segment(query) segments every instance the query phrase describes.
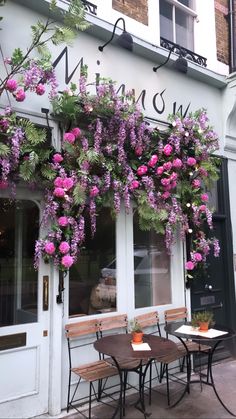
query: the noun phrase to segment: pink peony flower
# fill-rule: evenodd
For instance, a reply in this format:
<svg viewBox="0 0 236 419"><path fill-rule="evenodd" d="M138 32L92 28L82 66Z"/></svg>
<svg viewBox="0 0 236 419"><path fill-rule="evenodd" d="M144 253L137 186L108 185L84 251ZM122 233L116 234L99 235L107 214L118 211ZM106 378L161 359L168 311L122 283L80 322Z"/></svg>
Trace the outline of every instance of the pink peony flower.
<svg viewBox="0 0 236 419"><path fill-rule="evenodd" d="M73 128L71 132L72 132L72 133L75 137L76 138L80 136L81 135L81 131L80 128L76 127L74 128Z"/></svg>
<svg viewBox="0 0 236 419"><path fill-rule="evenodd" d="M143 165L139 167L138 166L137 173L140 177L141 176L147 173L148 169L148 167L144 165Z"/></svg>
<svg viewBox="0 0 236 419"><path fill-rule="evenodd" d="M200 188L201 184L200 180L196 179L194 179L192 183L193 188L196 189Z"/></svg>
<svg viewBox="0 0 236 419"><path fill-rule="evenodd" d="M168 186L170 183L170 179L168 178L162 178L161 180L161 184L164 186Z"/></svg>
<svg viewBox="0 0 236 419"><path fill-rule="evenodd" d="M36 91L37 95L41 96L42 95L45 93L45 86L41 83L39 83L36 88Z"/></svg>
<svg viewBox="0 0 236 419"><path fill-rule="evenodd" d="M183 164L182 165L182 161L178 158L177 158L175 159L174 159L172 164L174 168L181 168Z"/></svg>
<svg viewBox="0 0 236 419"><path fill-rule="evenodd" d="M170 197L170 192L166 191L161 195L162 198L166 200L167 199Z"/></svg>
<svg viewBox="0 0 236 419"><path fill-rule="evenodd" d="M75 142L75 135L71 132L66 132L63 137L64 141L69 143L72 144Z"/></svg>
<svg viewBox="0 0 236 419"><path fill-rule="evenodd" d="M156 171L157 176L158 175L162 175L163 171L164 171L164 167L163 166L159 166Z"/></svg>
<svg viewBox="0 0 236 419"><path fill-rule="evenodd" d="M186 271L187 270L193 270L195 268L195 264L191 261L187 261L185 264Z"/></svg>
<svg viewBox="0 0 236 419"><path fill-rule="evenodd" d="M201 199L203 202L207 202L209 198L208 195L209 194L203 193L205 194L201 194Z"/></svg>
<svg viewBox="0 0 236 419"><path fill-rule="evenodd" d="M167 171L171 169L172 167L172 163L171 162L167 162L163 164L163 167L166 172L167 169Z"/></svg>
<svg viewBox="0 0 236 419"><path fill-rule="evenodd" d="M57 153L55 154L54 154L53 158L53 162L56 163L61 163L63 160L63 156L62 158L61 154Z"/></svg>
<svg viewBox="0 0 236 419"><path fill-rule="evenodd" d="M171 188L173 189L177 186L177 182L175 180L171 182Z"/></svg>
<svg viewBox="0 0 236 419"><path fill-rule="evenodd" d="M8 188L8 182L3 180L1 180L0 183L0 189L2 189L3 190Z"/></svg>
<svg viewBox="0 0 236 419"><path fill-rule="evenodd" d="M24 90L22 89L18 89L15 94L15 97L16 101L21 102L25 100L26 95Z"/></svg>
<svg viewBox="0 0 236 419"><path fill-rule="evenodd" d="M64 267L69 268L71 267L74 262L74 258L73 257L69 255L65 255L64 257L63 255L61 262Z"/></svg>
<svg viewBox="0 0 236 419"><path fill-rule="evenodd" d="M202 167L200 167L199 170L200 175L203 177L207 177L208 175L208 173L206 169Z"/></svg>
<svg viewBox="0 0 236 419"><path fill-rule="evenodd" d="M52 255L55 251L55 249L56 251L55 246L53 242L46 242L45 246L44 247L45 252L50 255Z"/></svg>
<svg viewBox="0 0 236 419"><path fill-rule="evenodd" d="M6 89L10 91L10 92L14 92L17 89L18 85L17 81L14 79L8 79L6 83Z"/></svg>
<svg viewBox="0 0 236 419"><path fill-rule="evenodd" d="M170 177L171 181L176 181L178 177L178 174L175 172L173 172Z"/></svg>
<svg viewBox="0 0 236 419"><path fill-rule="evenodd" d="M141 156L143 151L142 147L137 147L136 146L135 151L136 156Z"/></svg>
<svg viewBox="0 0 236 419"><path fill-rule="evenodd" d="M187 160L187 165L190 166L194 166L196 163L196 159L192 157L189 157Z"/></svg>
<svg viewBox="0 0 236 419"><path fill-rule="evenodd" d="M199 207L199 211L204 212L206 209L206 205L200 205Z"/></svg>
<svg viewBox="0 0 236 419"><path fill-rule="evenodd" d="M94 197L98 195L100 191L99 190L97 187L98 186L93 186L90 190L90 197Z"/></svg>
<svg viewBox="0 0 236 419"><path fill-rule="evenodd" d="M150 167L154 167L158 161L158 156L156 155L152 155L148 163L149 168Z"/></svg>
<svg viewBox="0 0 236 419"><path fill-rule="evenodd" d="M163 149L163 153L167 156L170 156L171 152L172 154L173 148L170 144L166 144Z"/></svg>
<svg viewBox="0 0 236 419"><path fill-rule="evenodd" d="M64 189L63 189L59 187L58 187L54 189L53 193L56 197L61 198L63 198L65 196L65 192Z"/></svg>
<svg viewBox="0 0 236 419"><path fill-rule="evenodd" d="M134 179L131 183L131 189L137 189L138 188L140 184L139 181L135 180Z"/></svg>
<svg viewBox="0 0 236 419"><path fill-rule="evenodd" d="M199 262L202 261L202 255L198 252L197 252L193 254L193 259L195 262Z"/></svg>
<svg viewBox="0 0 236 419"><path fill-rule="evenodd" d="M64 216L62 216L58 218L58 224L63 227L66 227L69 223L68 217Z"/></svg>
<svg viewBox="0 0 236 419"><path fill-rule="evenodd" d="M64 179L60 177L57 177L54 181L54 186L56 187L63 188L63 181Z"/></svg>
<svg viewBox="0 0 236 419"><path fill-rule="evenodd" d="M66 242L64 241L60 243L59 248L60 252L63 254L65 254L69 252L70 248L70 245Z"/></svg>
<svg viewBox="0 0 236 419"><path fill-rule="evenodd" d="M73 187L74 183L73 179L68 177L66 178L64 178L63 181L63 187L67 190L71 189Z"/></svg>

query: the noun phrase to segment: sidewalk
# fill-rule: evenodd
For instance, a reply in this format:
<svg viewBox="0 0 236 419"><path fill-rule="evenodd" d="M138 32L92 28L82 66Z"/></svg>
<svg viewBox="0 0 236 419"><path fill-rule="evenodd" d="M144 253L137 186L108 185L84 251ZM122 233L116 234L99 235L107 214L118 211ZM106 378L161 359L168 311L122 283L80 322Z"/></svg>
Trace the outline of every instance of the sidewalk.
<svg viewBox="0 0 236 419"><path fill-rule="evenodd" d="M167 408L166 389L166 384L154 388L156 389L152 393L152 403L149 407L147 397L145 401L147 413L151 413L150 419L167 419L176 418L193 419L197 418L206 419L221 419L233 417L225 410L218 400L212 387L203 384L202 391L199 383L191 384L190 394L186 393L183 399L175 408ZM236 415L236 360L227 360L213 366L213 372L216 389L225 405ZM137 399L137 393L127 397L127 403L125 419L141 419L145 416L138 410L133 405ZM92 408L92 418L101 419L110 419L114 411L111 407L101 404ZM179 384L171 383L171 392L172 402L180 395L184 388ZM59 418L78 419L84 417L76 412L75 414L72 409L69 415L61 416ZM84 413L87 414L86 410Z"/></svg>

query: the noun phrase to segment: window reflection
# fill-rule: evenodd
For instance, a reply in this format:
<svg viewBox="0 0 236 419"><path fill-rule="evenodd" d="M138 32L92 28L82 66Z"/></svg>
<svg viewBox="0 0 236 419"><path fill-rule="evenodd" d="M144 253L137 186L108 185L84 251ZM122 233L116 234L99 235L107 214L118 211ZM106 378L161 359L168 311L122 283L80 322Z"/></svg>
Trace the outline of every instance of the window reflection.
<svg viewBox="0 0 236 419"><path fill-rule="evenodd" d="M98 313L102 313L116 310L116 270L115 247L115 221L111 217L109 209L104 208L101 212L97 219L97 230L93 239L91 237L90 228L86 232L86 241L76 264L70 270L69 301L69 316L79 316ZM85 225L89 225L89 222Z"/></svg>

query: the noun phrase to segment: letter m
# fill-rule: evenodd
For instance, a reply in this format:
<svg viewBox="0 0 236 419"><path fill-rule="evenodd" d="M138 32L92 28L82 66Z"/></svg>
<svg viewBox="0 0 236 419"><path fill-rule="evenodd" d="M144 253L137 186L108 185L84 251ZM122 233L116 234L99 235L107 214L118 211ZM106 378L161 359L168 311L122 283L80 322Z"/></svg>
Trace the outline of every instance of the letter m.
<svg viewBox="0 0 236 419"><path fill-rule="evenodd" d="M75 73L78 67L80 66L80 68L83 67L83 56L80 60L72 72L69 75L68 56L68 47L66 46L59 55L53 63L53 68L55 68L63 57L65 54L65 83L68 84L71 80Z"/></svg>

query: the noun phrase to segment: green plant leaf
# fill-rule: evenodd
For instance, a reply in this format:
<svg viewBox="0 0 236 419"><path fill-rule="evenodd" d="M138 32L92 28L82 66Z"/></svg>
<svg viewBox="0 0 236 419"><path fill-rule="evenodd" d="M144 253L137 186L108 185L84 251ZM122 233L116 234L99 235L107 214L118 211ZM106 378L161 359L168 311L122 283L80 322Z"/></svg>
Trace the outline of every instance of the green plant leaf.
<svg viewBox="0 0 236 419"><path fill-rule="evenodd" d="M10 147L5 144L1 143L0 144L0 156L7 157L10 153Z"/></svg>

